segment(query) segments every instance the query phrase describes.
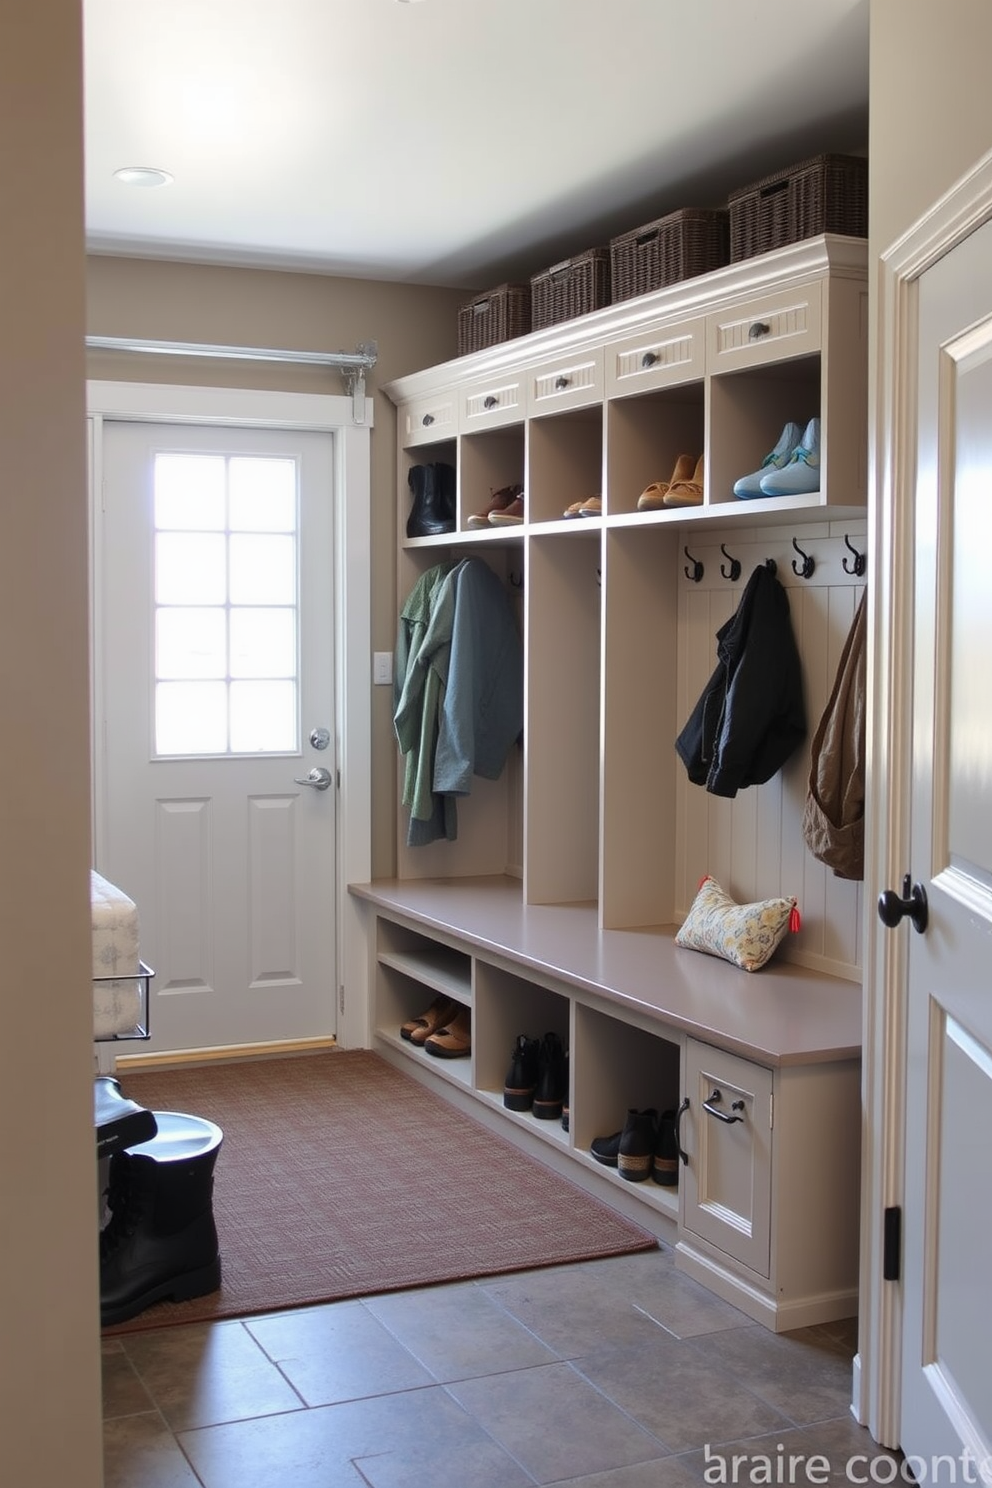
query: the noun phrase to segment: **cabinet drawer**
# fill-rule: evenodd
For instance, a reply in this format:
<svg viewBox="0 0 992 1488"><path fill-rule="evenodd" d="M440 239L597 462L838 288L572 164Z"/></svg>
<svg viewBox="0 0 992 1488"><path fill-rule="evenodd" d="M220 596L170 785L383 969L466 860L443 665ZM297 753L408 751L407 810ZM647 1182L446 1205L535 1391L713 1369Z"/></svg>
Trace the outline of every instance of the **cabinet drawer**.
<svg viewBox="0 0 992 1488"><path fill-rule="evenodd" d="M403 405L399 411L400 444L404 447L412 447L454 437L457 430L457 400L453 391Z"/></svg>
<svg viewBox="0 0 992 1488"><path fill-rule="evenodd" d="M613 396L701 379L704 373L705 359L705 319L700 317L661 329L643 331L636 336L606 345L606 396Z"/></svg>
<svg viewBox="0 0 992 1488"><path fill-rule="evenodd" d="M689 1038L686 1047L686 1094L690 1104L682 1119L683 1144L691 1159L685 1171L683 1228L726 1253L764 1278L770 1276L771 1156L772 1071Z"/></svg>
<svg viewBox="0 0 992 1488"><path fill-rule="evenodd" d="M601 402L603 395L603 378L604 359L602 347L570 359L562 359L537 367L531 372L528 401L528 412L531 416L557 412Z"/></svg>
<svg viewBox="0 0 992 1488"><path fill-rule="evenodd" d="M817 352L821 349L821 289L818 283L791 291L772 294L727 311L707 316L707 369L712 373L736 367L744 367Z"/></svg>
<svg viewBox="0 0 992 1488"><path fill-rule="evenodd" d="M470 386L463 393L461 431L466 432L522 421L525 413L525 388L522 376L512 375L500 381Z"/></svg>

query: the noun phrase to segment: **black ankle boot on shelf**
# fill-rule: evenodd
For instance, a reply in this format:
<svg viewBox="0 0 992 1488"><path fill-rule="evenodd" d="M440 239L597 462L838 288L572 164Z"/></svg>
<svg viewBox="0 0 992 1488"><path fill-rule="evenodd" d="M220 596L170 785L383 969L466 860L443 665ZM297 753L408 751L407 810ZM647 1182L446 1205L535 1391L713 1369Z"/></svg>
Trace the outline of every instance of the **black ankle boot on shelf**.
<svg viewBox="0 0 992 1488"><path fill-rule="evenodd" d="M657 1112L655 1108L648 1108L642 1111L628 1110L627 1116L618 1146L618 1169L621 1177L634 1183L651 1178L657 1141Z"/></svg>
<svg viewBox="0 0 992 1488"><path fill-rule="evenodd" d="M221 1267L212 1203L213 1172L222 1139L220 1129L204 1121L202 1138L187 1145L200 1150L184 1151L182 1140L169 1144L171 1113L156 1113L160 1136L165 1136L161 1158L140 1151L115 1153L110 1162L108 1203L112 1216L100 1235L101 1325L105 1327L128 1320L160 1300L180 1301L208 1294L220 1287ZM154 1148L155 1139L144 1147Z"/></svg>
<svg viewBox="0 0 992 1488"><path fill-rule="evenodd" d="M539 1072L539 1040L520 1034L516 1040L504 1085L503 1102L507 1109L520 1112L531 1111L538 1082Z"/></svg>
<svg viewBox="0 0 992 1488"><path fill-rule="evenodd" d="M538 1080L533 1102L533 1114L537 1119L557 1120L561 1117L567 1092L567 1073L566 1056L560 1037L552 1031L544 1035L540 1046Z"/></svg>
<svg viewBox="0 0 992 1488"><path fill-rule="evenodd" d="M678 1186L679 1153L676 1123L676 1111L672 1109L663 1112L658 1122L658 1134L653 1163L653 1177L655 1182L663 1186Z"/></svg>

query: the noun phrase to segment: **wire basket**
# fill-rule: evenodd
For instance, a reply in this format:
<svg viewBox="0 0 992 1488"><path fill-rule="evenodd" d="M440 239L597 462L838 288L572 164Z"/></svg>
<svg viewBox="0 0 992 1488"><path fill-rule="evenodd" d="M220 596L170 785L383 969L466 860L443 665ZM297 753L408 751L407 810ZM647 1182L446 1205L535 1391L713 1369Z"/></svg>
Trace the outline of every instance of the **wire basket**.
<svg viewBox="0 0 992 1488"><path fill-rule="evenodd" d="M866 237L868 232L868 161L860 157L826 154L801 163L732 193L728 201L730 221L730 261L735 262L823 233Z"/></svg>
<svg viewBox="0 0 992 1488"><path fill-rule="evenodd" d="M530 278L532 328L536 330L563 322L608 305L610 301L610 250L606 248L593 248L555 265Z"/></svg>
<svg viewBox="0 0 992 1488"><path fill-rule="evenodd" d="M729 255L729 212L724 209L700 210L687 208L677 211L637 229L613 238L610 243L612 299L615 303L694 277L727 264Z"/></svg>

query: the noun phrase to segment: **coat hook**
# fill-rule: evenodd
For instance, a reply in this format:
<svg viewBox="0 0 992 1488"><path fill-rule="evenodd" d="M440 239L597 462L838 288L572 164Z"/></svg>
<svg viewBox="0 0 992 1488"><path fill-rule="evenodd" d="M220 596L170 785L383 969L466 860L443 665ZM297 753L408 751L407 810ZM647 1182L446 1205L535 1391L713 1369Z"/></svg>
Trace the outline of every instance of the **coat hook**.
<svg viewBox="0 0 992 1488"><path fill-rule="evenodd" d="M847 558L842 558L842 566L845 572L859 576L863 576L866 570L867 561L866 554L859 552L850 541L849 536L845 534L844 541L847 548L854 556L853 564L849 565Z"/></svg>
<svg viewBox="0 0 992 1488"><path fill-rule="evenodd" d="M721 564L721 573L723 577L732 581L737 581L741 573L741 562L728 553L724 544L720 544L722 554L730 561L730 566L729 570L724 564Z"/></svg>
<svg viewBox="0 0 992 1488"><path fill-rule="evenodd" d="M793 547L802 560L800 565L793 559L792 567L795 574L805 579L811 578L815 570L815 561L813 557L805 553L799 545L797 539L793 536L792 543Z"/></svg>
<svg viewBox="0 0 992 1488"><path fill-rule="evenodd" d="M517 573L511 570L508 574L508 580L511 587L518 590L522 590L524 582L522 573Z"/></svg>
<svg viewBox="0 0 992 1488"><path fill-rule="evenodd" d="M686 545L684 549L685 556L689 561L690 566L686 566L684 569L685 576L693 582L698 583L702 580L704 573L704 566L701 560L693 558Z"/></svg>

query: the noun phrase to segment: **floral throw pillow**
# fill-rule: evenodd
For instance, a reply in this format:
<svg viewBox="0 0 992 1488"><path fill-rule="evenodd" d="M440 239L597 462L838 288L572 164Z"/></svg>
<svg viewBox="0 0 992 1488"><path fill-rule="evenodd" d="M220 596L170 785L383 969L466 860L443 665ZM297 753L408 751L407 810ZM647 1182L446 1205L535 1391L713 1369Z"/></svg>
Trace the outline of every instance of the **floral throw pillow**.
<svg viewBox="0 0 992 1488"><path fill-rule="evenodd" d="M769 960L788 930L800 928L796 898L777 898L740 905L733 900L710 875L702 880L687 917L675 937L675 944L722 958L749 972L757 971Z"/></svg>

